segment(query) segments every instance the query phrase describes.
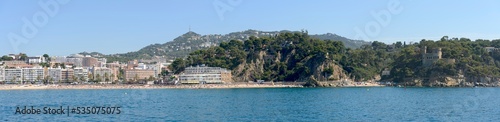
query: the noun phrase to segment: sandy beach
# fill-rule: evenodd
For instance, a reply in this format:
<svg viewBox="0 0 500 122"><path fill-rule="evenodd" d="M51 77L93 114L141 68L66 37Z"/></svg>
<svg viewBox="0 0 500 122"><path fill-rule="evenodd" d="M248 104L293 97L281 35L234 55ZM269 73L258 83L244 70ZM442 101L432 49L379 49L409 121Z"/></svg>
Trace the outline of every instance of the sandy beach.
<svg viewBox="0 0 500 122"><path fill-rule="evenodd" d="M56 89L54 90L61 89L214 89L237 88L303 88L302 83L298 82L298 83L285 84L281 83L275 83L277 84L271 83L260 84L254 83L242 83L220 84L201 84L183 85L185 84L177 85L155 85L133 84L94 84L88 85L89 84L82 85L84 84L74 85L55 84L45 85L30 85L32 84L22 85L17 84L9 85L5 84L0 86L0 90L45 90ZM337 83L331 84L324 82L325 87L383 87L386 85L380 85L380 84L364 82L365 83L348 83L341 85Z"/></svg>
<svg viewBox="0 0 500 122"><path fill-rule="evenodd" d="M61 89L212 89L235 88L299 88L304 86L298 85L281 85L261 84L208 84L186 85L148 85L130 84L132 85L126 84L110 84L104 85L98 84L100 85L94 84L96 85L0 85L0 90L28 90Z"/></svg>

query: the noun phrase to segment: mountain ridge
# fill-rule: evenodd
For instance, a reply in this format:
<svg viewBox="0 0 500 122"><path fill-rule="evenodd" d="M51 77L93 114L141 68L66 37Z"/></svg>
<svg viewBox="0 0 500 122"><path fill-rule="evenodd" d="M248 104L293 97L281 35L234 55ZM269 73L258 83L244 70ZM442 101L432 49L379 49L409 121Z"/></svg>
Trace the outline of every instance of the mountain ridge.
<svg viewBox="0 0 500 122"><path fill-rule="evenodd" d="M125 53L108 54L104 54L97 52L82 52L78 54L87 55L94 55L107 58L109 62L118 61L125 62L129 60L138 59L163 59L172 60L176 58L181 58L186 56L190 53L197 50L204 49L214 46L218 46L222 42L228 42L231 40L239 40L243 41L253 36L258 37L271 36L275 36L280 33L291 32L300 32L298 31L291 31L287 30L275 31L262 31L249 29L249 30L227 33L229 34L210 34L204 35L191 31L189 31L173 39L162 44L158 43L148 45L138 50ZM310 35L311 37L326 40L342 41L347 48L358 48L365 44L371 44L362 40L355 40L340 36L336 34L327 33L325 34L318 34Z"/></svg>

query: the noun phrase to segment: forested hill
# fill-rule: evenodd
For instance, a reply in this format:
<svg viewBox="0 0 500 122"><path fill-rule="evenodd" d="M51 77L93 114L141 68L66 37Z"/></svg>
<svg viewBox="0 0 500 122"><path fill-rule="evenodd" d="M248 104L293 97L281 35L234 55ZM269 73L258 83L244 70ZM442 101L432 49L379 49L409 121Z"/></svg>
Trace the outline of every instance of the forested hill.
<svg viewBox="0 0 500 122"><path fill-rule="evenodd" d="M377 41L357 49L346 48L341 41L323 40L313 38L303 31L293 33L282 33L277 36L267 37L251 37L245 41L232 40L228 42L223 42L218 46L193 52L186 58L177 58L170 67L176 73L180 73L187 66L192 66L203 64L231 69L235 81L245 81L261 79L271 81L331 81L342 80L365 81L371 80L392 81L396 83L403 83L428 86L438 85L459 86L470 86L472 82L494 82L500 75L500 52L496 50L489 52L484 48L489 47L500 47L500 40L480 40L472 41L466 38L452 38L444 37L439 41L423 40L421 42L407 45L400 42L388 45ZM440 59L433 60L427 65L422 64L423 54L431 53L440 47L442 52Z"/></svg>
<svg viewBox="0 0 500 122"><path fill-rule="evenodd" d="M222 42L227 42L231 40L248 40L252 36L259 37L263 37L274 36L280 33L293 32L285 30L281 31L268 31L246 30L247 31L235 32L223 35L219 34L201 35L191 31L184 34L174 39L163 44L153 44L145 47L137 51L130 52L121 54L104 55L96 52L90 53L84 52L80 54L97 54L102 56L108 58L108 61L122 61L122 62L134 59L143 59L160 58L173 59L187 56L190 53L197 50L204 49L218 45ZM323 39L326 39L342 41L349 48L358 48L362 45L367 43L363 41L359 40L353 40L333 34L327 33L328 34L311 35L311 37Z"/></svg>
<svg viewBox="0 0 500 122"><path fill-rule="evenodd" d="M327 34L318 34L310 35L310 37L315 38L317 38L323 40L332 40L339 41L343 42L345 47L355 49L361 47L362 45L371 44L368 42L366 42L362 40L355 40L349 39L339 35L330 33L325 33Z"/></svg>

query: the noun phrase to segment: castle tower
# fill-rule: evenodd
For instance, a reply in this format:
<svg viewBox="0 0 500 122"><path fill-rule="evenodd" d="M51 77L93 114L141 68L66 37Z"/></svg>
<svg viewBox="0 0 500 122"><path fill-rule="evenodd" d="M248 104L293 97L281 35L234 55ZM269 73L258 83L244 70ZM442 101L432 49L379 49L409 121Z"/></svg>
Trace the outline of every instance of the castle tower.
<svg viewBox="0 0 500 122"><path fill-rule="evenodd" d="M427 46L424 46L423 50L421 50L422 60L425 60L426 58L426 54Z"/></svg>

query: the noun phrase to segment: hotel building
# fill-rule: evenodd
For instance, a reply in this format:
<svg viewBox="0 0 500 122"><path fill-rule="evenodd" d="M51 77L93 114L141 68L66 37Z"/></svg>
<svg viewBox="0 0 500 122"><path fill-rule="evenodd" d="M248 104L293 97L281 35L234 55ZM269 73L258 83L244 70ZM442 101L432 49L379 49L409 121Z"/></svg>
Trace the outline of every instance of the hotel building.
<svg viewBox="0 0 500 122"><path fill-rule="evenodd" d="M124 75L125 79L129 81L140 80L148 79L150 77L154 77L155 79L156 75L154 70L150 70L134 69L126 69L128 70L124 70Z"/></svg>
<svg viewBox="0 0 500 122"><path fill-rule="evenodd" d="M192 67L185 68L185 69L184 73L179 76L180 78L180 83L185 84L200 84L198 83L205 84L218 84L226 82L231 82L231 71L224 68L216 67L206 67L205 65L201 65L201 66Z"/></svg>

